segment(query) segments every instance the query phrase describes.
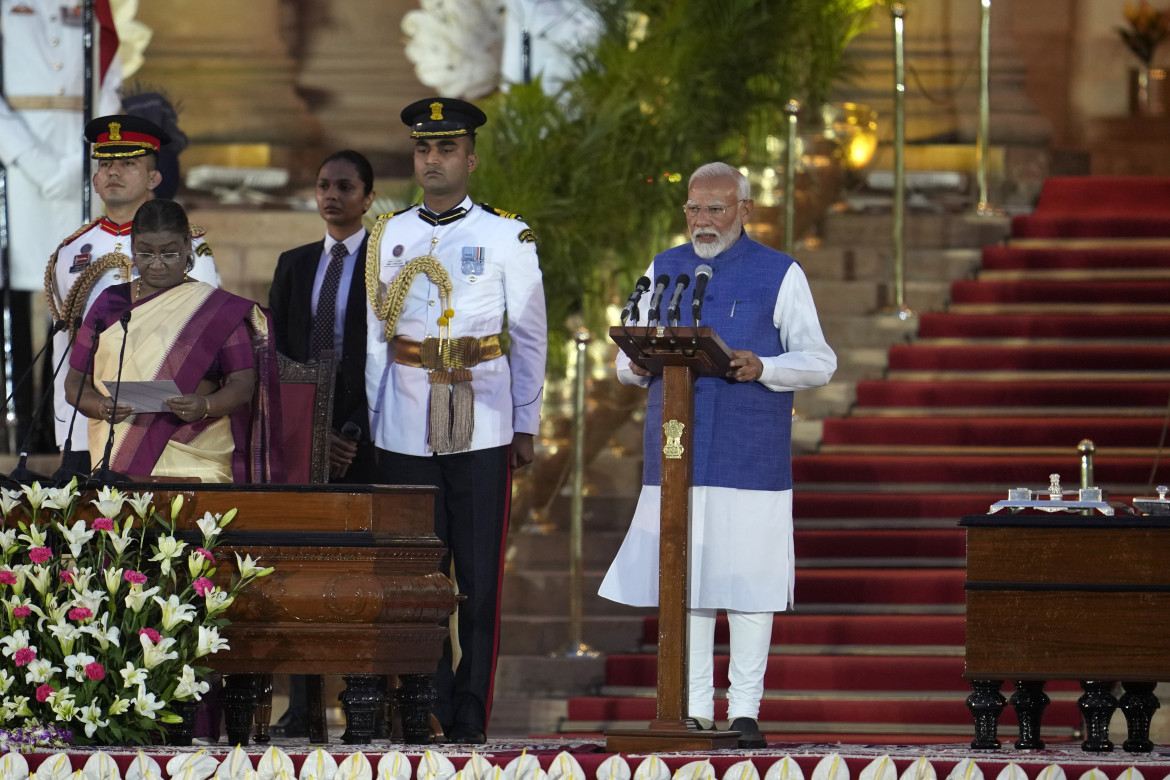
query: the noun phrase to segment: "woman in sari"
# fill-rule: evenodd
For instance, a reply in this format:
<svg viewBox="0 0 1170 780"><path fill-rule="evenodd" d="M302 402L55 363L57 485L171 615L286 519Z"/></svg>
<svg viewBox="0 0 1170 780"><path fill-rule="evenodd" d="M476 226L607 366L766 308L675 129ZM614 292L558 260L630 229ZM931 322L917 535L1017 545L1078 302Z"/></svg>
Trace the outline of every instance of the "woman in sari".
<svg viewBox="0 0 1170 780"><path fill-rule="evenodd" d="M257 482L284 481L269 423L280 418L273 408L277 383L275 361L269 345L266 314L253 302L187 277L194 260L188 218L180 205L168 200L150 200L137 211L131 227L132 256L140 278L105 290L95 301L79 331L66 382L68 398L90 420L89 443L95 457L105 452L113 423L113 445L107 466L113 472L130 476L198 478L205 482ZM135 413L133 407L110 398L118 380L121 360L121 381L173 380L182 394L165 400L169 411Z"/></svg>

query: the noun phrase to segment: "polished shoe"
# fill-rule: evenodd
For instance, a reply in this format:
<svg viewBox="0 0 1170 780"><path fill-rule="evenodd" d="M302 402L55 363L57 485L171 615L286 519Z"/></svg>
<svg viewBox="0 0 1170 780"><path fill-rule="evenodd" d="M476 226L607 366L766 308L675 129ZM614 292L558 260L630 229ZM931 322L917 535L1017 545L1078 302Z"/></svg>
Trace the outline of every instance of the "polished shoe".
<svg viewBox="0 0 1170 780"><path fill-rule="evenodd" d="M738 743L739 749L758 749L767 747L767 742L755 719L744 717L735 718L730 724L729 730L740 732Z"/></svg>
<svg viewBox="0 0 1170 780"><path fill-rule="evenodd" d="M712 731L716 730L716 726L713 720L694 716L686 718L686 723L690 729L698 731Z"/></svg>
<svg viewBox="0 0 1170 780"><path fill-rule="evenodd" d="M447 742L450 744L473 744L477 745L486 743L486 734L482 729L472 726L456 724L446 731Z"/></svg>

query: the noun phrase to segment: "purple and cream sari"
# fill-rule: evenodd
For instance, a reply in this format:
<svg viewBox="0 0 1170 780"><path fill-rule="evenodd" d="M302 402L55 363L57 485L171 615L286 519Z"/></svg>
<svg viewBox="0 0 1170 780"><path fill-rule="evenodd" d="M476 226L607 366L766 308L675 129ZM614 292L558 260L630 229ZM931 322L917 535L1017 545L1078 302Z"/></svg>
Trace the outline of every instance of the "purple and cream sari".
<svg viewBox="0 0 1170 780"><path fill-rule="evenodd" d="M279 380L265 312L254 302L200 282L188 281L133 303L130 283L110 287L97 298L86 317L70 359L71 367L92 375L95 389L108 396L118 377L119 354L125 338L126 348L120 376L125 381L174 380L182 393L193 393L204 378L218 383L235 370L256 369L257 379L254 398L227 417L185 422L170 412L134 414L114 426L114 441L109 469L130 476L198 478L206 482L284 482L279 442ZM95 463L103 455L111 427L106 420L89 420L89 445ZM93 336L103 324L92 366L88 366ZM125 331L119 321L128 311L131 315Z"/></svg>

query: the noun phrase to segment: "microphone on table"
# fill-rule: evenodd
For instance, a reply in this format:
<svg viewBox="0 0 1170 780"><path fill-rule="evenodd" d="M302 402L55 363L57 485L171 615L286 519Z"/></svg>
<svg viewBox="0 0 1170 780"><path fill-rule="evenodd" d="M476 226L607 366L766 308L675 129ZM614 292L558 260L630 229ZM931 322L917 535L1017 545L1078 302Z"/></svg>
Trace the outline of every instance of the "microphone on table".
<svg viewBox="0 0 1170 780"><path fill-rule="evenodd" d="M95 475L99 482L103 484L108 484L112 481L125 481L126 477L110 470L109 466L115 434L115 427L112 419L109 423L110 428L101 464ZM112 399L115 413L120 392L120 384L128 333L128 325L131 318L131 310L126 310L119 319L123 332L123 339L119 354L114 394Z"/></svg>
<svg viewBox="0 0 1170 780"><path fill-rule="evenodd" d="M647 326L652 327L658 325L660 320L660 307L661 299L670 280L669 274L660 274L655 281L655 288L651 299L649 303Z"/></svg>
<svg viewBox="0 0 1170 780"><path fill-rule="evenodd" d="M695 269L695 287L693 292L691 304L692 314L692 318L696 327L697 327L700 321L706 286L712 275L713 271L712 267L707 264L702 264Z"/></svg>
<svg viewBox="0 0 1170 780"><path fill-rule="evenodd" d="M634 292L630 296L625 307L622 309L620 321L623 325L631 317L635 323L639 318L638 303L641 297L650 287L650 279L646 276L642 276L637 282Z"/></svg>
<svg viewBox="0 0 1170 780"><path fill-rule="evenodd" d="M75 320L74 331L52 374L52 381L48 382L34 410L28 430L22 443L16 468L9 475L10 479L22 484L30 484L34 482L50 482L50 478L27 469L30 444L40 427L44 406L52 397L55 385L55 380L73 345L81 321L80 317ZM32 367L41 357L50 344L54 335L64 329L67 324L62 319L54 322L45 345L33 359L31 364L17 384L21 384L31 371Z"/></svg>
<svg viewBox="0 0 1170 780"><path fill-rule="evenodd" d="M690 277L685 273L679 275L676 279L675 288L670 300L667 312L667 323L672 327L678 327L680 319L680 304L683 292L690 283Z"/></svg>

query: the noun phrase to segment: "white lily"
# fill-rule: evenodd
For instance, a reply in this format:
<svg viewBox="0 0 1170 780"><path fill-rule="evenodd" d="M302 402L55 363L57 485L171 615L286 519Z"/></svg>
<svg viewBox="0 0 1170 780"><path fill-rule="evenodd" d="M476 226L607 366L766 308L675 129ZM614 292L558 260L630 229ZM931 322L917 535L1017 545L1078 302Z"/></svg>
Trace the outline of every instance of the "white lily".
<svg viewBox="0 0 1170 780"><path fill-rule="evenodd" d="M12 549L16 542L17 529L14 527L0 531L0 551L7 555ZM7 493L7 488L2 491ZM7 515L7 511L3 514Z"/></svg>
<svg viewBox="0 0 1170 780"><path fill-rule="evenodd" d="M131 506L139 518L145 519L151 507L154 496L152 492L140 493L135 492L127 501Z"/></svg>
<svg viewBox="0 0 1170 780"><path fill-rule="evenodd" d="M81 627L80 631L93 637L103 652L108 651L110 645L120 646L120 627L108 627L110 612L103 612L99 618Z"/></svg>
<svg viewBox="0 0 1170 780"><path fill-rule="evenodd" d="M26 525L27 532L20 534L18 538L26 543L28 547L37 547L44 546L47 539L47 531L40 526L34 524Z"/></svg>
<svg viewBox="0 0 1170 780"><path fill-rule="evenodd" d="M48 702L60 721L65 722L72 720L76 713L76 696L66 687L56 691L50 695Z"/></svg>
<svg viewBox="0 0 1170 780"><path fill-rule="evenodd" d="M144 652L143 665L149 670L168 660L178 659L178 652L169 650L177 643L173 637L161 637L158 643L152 642L147 634L140 634L139 639Z"/></svg>
<svg viewBox="0 0 1170 780"><path fill-rule="evenodd" d="M197 550L188 554L187 560L189 573L192 580L196 579L203 574L205 570L209 568L210 564L200 551Z"/></svg>
<svg viewBox="0 0 1170 780"><path fill-rule="evenodd" d="M224 639L220 637L218 630L215 626L199 626L198 631L198 637L195 657L201 657L208 654L212 654L223 650L230 649L229 643Z"/></svg>
<svg viewBox="0 0 1170 780"><path fill-rule="evenodd" d="M0 669L0 695L6 694L16 680L14 676L10 675L6 669Z"/></svg>
<svg viewBox="0 0 1170 780"><path fill-rule="evenodd" d="M29 583L31 583L36 591L43 596L49 587L51 576L51 570L40 564L36 564L26 569L26 576Z"/></svg>
<svg viewBox="0 0 1170 780"><path fill-rule="evenodd" d="M0 713L0 720L10 720L17 717L32 717L32 712L28 705L28 696L15 696L10 699L5 697Z"/></svg>
<svg viewBox="0 0 1170 780"><path fill-rule="evenodd" d="M80 592L87 590L90 582L94 576L94 570L90 567L83 567L81 568L72 570L74 581L72 584L73 589Z"/></svg>
<svg viewBox="0 0 1170 780"><path fill-rule="evenodd" d="M79 627L66 622L59 623L51 624L48 628L49 632L58 640L64 653L68 654L72 653L74 645L84 634Z"/></svg>
<svg viewBox="0 0 1170 780"><path fill-rule="evenodd" d="M104 591L94 590L86 590L75 595L73 603L76 606L84 607L89 609L92 615L97 615L101 610L108 597Z"/></svg>
<svg viewBox="0 0 1170 780"><path fill-rule="evenodd" d="M110 704L108 712L111 716L123 714L129 711L133 703L129 699L119 698L115 698L113 702Z"/></svg>
<svg viewBox="0 0 1170 780"><path fill-rule="evenodd" d="M177 518L184 504L184 497L182 493L175 495L172 500L170 509L171 509L170 516L173 524Z"/></svg>
<svg viewBox="0 0 1170 780"><path fill-rule="evenodd" d="M153 600L160 605L162 612L161 624L164 630L169 632L181 622L192 622L197 611L193 605L182 603L177 594L172 594L166 601L156 595Z"/></svg>
<svg viewBox="0 0 1170 780"><path fill-rule="evenodd" d="M204 547L211 547L214 539L220 534L222 530L219 525L219 520L221 516L219 514L213 515L209 512L205 512L204 516L195 522L202 534Z"/></svg>
<svg viewBox="0 0 1170 780"><path fill-rule="evenodd" d="M246 580L252 578L264 576L265 569L259 566L258 561L252 559L250 555L246 555L242 560L237 552L235 554L237 562L237 567L241 578Z"/></svg>
<svg viewBox="0 0 1170 780"><path fill-rule="evenodd" d="M133 523L131 518L126 518L123 523L121 531L116 533L112 533L108 535L108 540L118 556L122 555L129 544L134 540L131 534L134 529Z"/></svg>
<svg viewBox="0 0 1170 780"><path fill-rule="evenodd" d="M97 493L97 498L89 502L96 507L101 516L111 518L115 518L121 511L127 500L118 489L107 486L103 486Z"/></svg>
<svg viewBox="0 0 1170 780"><path fill-rule="evenodd" d="M123 679L123 688L129 688L137 686L144 686L149 674L148 669L135 666L132 662L127 661L124 668L118 671Z"/></svg>
<svg viewBox="0 0 1170 780"><path fill-rule="evenodd" d="M175 698L181 700L185 700L193 697L196 700L201 700L203 694L208 692L210 688L209 683L197 680L194 669L188 665L184 665L179 677L179 681L174 693Z"/></svg>
<svg viewBox="0 0 1170 780"><path fill-rule="evenodd" d="M66 486L59 488L51 488L47 490L47 496L43 504L45 508L60 510L67 513L79 497L76 489L77 485L76 477Z"/></svg>
<svg viewBox="0 0 1170 780"><path fill-rule="evenodd" d="M11 571L16 578L16 582L10 586L13 593L18 596L22 596L27 582L27 565L23 564L12 567L0 567L0 571Z"/></svg>
<svg viewBox="0 0 1170 780"><path fill-rule="evenodd" d="M76 558L80 557L83 546L91 540L95 532L87 528L87 523L83 520L77 520L71 528L61 523L56 523L57 528L61 533L70 549L71 554Z"/></svg>
<svg viewBox="0 0 1170 780"><path fill-rule="evenodd" d="M11 634L0 638L1 651L5 656L12 657L18 649L30 648L30 632L24 629L15 631ZM36 648L32 647L35 653Z"/></svg>
<svg viewBox="0 0 1170 780"><path fill-rule="evenodd" d="M211 617L227 609L234 601L234 597L219 587L214 587L205 595L205 604L207 616Z"/></svg>
<svg viewBox="0 0 1170 780"><path fill-rule="evenodd" d="M38 621L38 628L43 628L44 623L48 622L52 624L65 624L67 621L67 613L71 607L69 602L59 601L54 594L48 594L44 599L43 608L33 607L34 612L36 612L42 617Z"/></svg>
<svg viewBox="0 0 1170 780"><path fill-rule="evenodd" d="M139 613L145 605L147 601L155 595L159 590L159 586L154 586L146 590L142 589L141 585L131 583L128 594L125 598L126 606L136 613Z"/></svg>
<svg viewBox="0 0 1170 780"><path fill-rule="evenodd" d="M30 505L33 510L38 510L49 496L49 491L41 487L38 481L34 481L31 485L24 485L22 489Z"/></svg>
<svg viewBox="0 0 1170 780"><path fill-rule="evenodd" d="M106 728L109 724L109 720L102 718L102 711L99 705L95 704L90 704L79 708L78 713L80 721L84 724L84 728L87 738L92 738L98 728Z"/></svg>
<svg viewBox="0 0 1170 780"><path fill-rule="evenodd" d="M83 683L87 681L86 666L97 661L95 657L84 653L68 654L64 659L66 677L68 677Z"/></svg>
<svg viewBox="0 0 1170 780"><path fill-rule="evenodd" d="M112 566L103 570L103 578L106 589L111 599L116 598L117 593L121 586L123 579L124 569L120 567L112 567Z"/></svg>
<svg viewBox="0 0 1170 780"><path fill-rule="evenodd" d="M171 569L171 560L181 555L188 544L179 540L175 537L170 535L159 536L155 549L157 553L148 560L161 562L160 569L162 576L167 576Z"/></svg>
<svg viewBox="0 0 1170 780"><path fill-rule="evenodd" d="M139 714L155 720L155 713L164 708L166 703L162 701L158 701L153 693L148 692L144 685L139 687L137 695L133 703L135 708Z"/></svg>
<svg viewBox="0 0 1170 780"><path fill-rule="evenodd" d="M49 659L40 658L36 658L28 664L24 682L31 684L36 683L44 683L50 681L53 675L61 671L60 667L54 666Z"/></svg>
<svg viewBox="0 0 1170 780"><path fill-rule="evenodd" d="M3 488L0 492L0 511L6 519L11 511L22 503L24 496L23 490Z"/></svg>

